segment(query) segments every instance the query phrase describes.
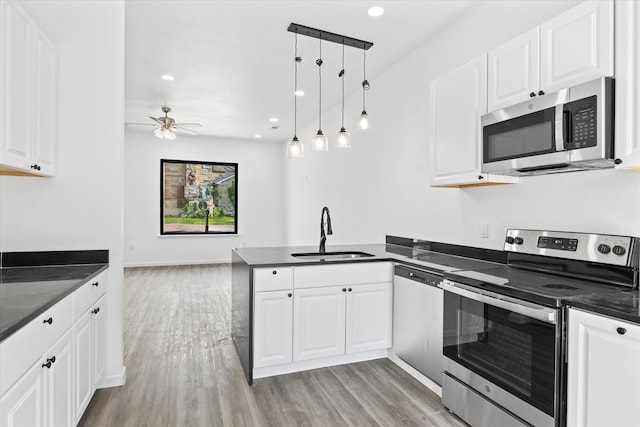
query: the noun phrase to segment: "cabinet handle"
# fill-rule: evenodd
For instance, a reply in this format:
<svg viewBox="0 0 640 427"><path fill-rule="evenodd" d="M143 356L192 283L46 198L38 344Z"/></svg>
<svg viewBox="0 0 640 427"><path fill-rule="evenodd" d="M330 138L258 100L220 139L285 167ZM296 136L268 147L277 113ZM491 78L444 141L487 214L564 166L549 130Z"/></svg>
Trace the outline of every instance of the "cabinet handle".
<svg viewBox="0 0 640 427"><path fill-rule="evenodd" d="M43 320L43 323L49 323L47 324L51 325L53 321L52 317L48 317L50 318Z"/></svg>
<svg viewBox="0 0 640 427"><path fill-rule="evenodd" d="M288 297L292 297L292 293L288 293L287 295Z"/></svg>
<svg viewBox="0 0 640 427"><path fill-rule="evenodd" d="M92 283L92 286L98 287L99 286L99 282L96 282Z"/></svg>
<svg viewBox="0 0 640 427"><path fill-rule="evenodd" d="M626 328L620 327L619 326L616 330L618 334L623 335L626 333Z"/></svg>
<svg viewBox="0 0 640 427"><path fill-rule="evenodd" d="M541 90L538 92L539 93L537 94L541 96L545 94L545 92Z"/></svg>
<svg viewBox="0 0 640 427"><path fill-rule="evenodd" d="M55 363L56 359L56 357L54 356L50 358L48 358L46 359L46 363L44 363L43 362L42 367L46 367L49 369L50 369L52 364Z"/></svg>
<svg viewBox="0 0 640 427"><path fill-rule="evenodd" d="M92 310L92 314L97 314L100 310L100 309L98 306L96 309Z"/></svg>
<svg viewBox="0 0 640 427"><path fill-rule="evenodd" d="M346 292L348 290L346 288L342 288L342 292Z"/></svg>
<svg viewBox="0 0 640 427"><path fill-rule="evenodd" d="M352 292L352 288L348 288L348 291L351 292Z"/></svg>
<svg viewBox="0 0 640 427"><path fill-rule="evenodd" d="M535 97L536 96L535 92L532 92L528 95L531 97Z"/></svg>
<svg viewBox="0 0 640 427"><path fill-rule="evenodd" d="M274 269L272 272L273 275L276 275L277 273L276 269L275 271Z"/></svg>

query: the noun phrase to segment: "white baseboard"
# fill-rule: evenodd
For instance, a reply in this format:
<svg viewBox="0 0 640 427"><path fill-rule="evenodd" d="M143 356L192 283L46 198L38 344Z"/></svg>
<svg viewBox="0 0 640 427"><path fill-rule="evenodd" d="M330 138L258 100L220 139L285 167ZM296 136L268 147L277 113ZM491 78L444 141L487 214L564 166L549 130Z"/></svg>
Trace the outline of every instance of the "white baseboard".
<svg viewBox="0 0 640 427"><path fill-rule="evenodd" d="M123 365L122 370L119 374L110 376L105 376L100 382L96 388L106 388L122 386L126 383L126 367Z"/></svg>
<svg viewBox="0 0 640 427"><path fill-rule="evenodd" d="M124 264L124 268L141 267L149 267L170 266L193 265L221 264L230 264L232 259L221 259L213 260L209 259L207 260L198 260L176 261L165 261L143 262L132 262Z"/></svg>

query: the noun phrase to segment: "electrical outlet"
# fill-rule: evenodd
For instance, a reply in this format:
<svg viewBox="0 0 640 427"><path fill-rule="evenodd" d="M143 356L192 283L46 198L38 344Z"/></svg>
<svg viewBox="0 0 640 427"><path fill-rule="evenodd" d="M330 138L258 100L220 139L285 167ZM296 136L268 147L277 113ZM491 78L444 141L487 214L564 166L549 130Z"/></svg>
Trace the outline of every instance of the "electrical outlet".
<svg viewBox="0 0 640 427"><path fill-rule="evenodd" d="M488 224L486 223L481 223L480 226L480 237L483 238L488 238Z"/></svg>

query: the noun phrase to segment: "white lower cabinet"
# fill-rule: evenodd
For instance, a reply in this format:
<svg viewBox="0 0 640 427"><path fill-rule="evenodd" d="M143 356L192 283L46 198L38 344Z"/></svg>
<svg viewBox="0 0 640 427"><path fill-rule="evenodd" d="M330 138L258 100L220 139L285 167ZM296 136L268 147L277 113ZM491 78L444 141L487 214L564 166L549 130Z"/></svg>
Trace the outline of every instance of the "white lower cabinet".
<svg viewBox="0 0 640 427"><path fill-rule="evenodd" d="M254 302L254 320L255 324L254 335L254 368L291 363L292 359L292 327L293 306L292 289L282 291L256 292Z"/></svg>
<svg viewBox="0 0 640 427"><path fill-rule="evenodd" d="M361 285L349 287L346 303L346 354L371 350L387 348L391 347L392 331L392 283L380 283L379 284Z"/></svg>
<svg viewBox="0 0 640 427"><path fill-rule="evenodd" d="M640 325L630 323L574 309L569 309L568 346L567 427L594 427L605 426L628 427L640 426Z"/></svg>
<svg viewBox="0 0 640 427"><path fill-rule="evenodd" d="M75 425L72 408L73 371L72 366L72 333L68 330L29 370L0 400L0 425L10 427L34 426L57 427L70 427Z"/></svg>

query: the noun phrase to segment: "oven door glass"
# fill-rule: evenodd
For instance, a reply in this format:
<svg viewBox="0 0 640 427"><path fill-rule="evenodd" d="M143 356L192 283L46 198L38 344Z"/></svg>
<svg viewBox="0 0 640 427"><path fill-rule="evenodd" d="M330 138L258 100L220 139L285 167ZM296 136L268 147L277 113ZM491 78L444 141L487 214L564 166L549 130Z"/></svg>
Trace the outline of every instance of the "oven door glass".
<svg viewBox="0 0 640 427"><path fill-rule="evenodd" d="M447 357L532 405L549 415L554 417L554 398L556 379L556 325L548 323L449 292L445 292L444 301L444 338L443 355Z"/></svg>
<svg viewBox="0 0 640 427"><path fill-rule="evenodd" d="M483 127L483 163L489 163L499 161L555 152L555 107L547 109L488 125Z"/></svg>

